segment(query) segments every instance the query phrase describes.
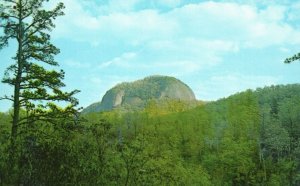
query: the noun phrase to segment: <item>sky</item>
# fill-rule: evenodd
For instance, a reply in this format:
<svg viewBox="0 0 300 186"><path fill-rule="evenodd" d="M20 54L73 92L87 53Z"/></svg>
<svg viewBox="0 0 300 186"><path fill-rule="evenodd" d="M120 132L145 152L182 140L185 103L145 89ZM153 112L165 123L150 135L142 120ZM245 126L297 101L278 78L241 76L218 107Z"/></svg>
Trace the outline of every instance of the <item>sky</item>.
<svg viewBox="0 0 300 186"><path fill-rule="evenodd" d="M300 83L300 62L295 62L291 64L283 64L284 59L300 51L300 0L226 0L214 1L192 0L62 0L66 7L64 16L55 20L56 27L51 33L52 41L62 52L55 58L66 73L65 82L66 86L65 90L78 89L82 91L76 96L80 102L80 106L84 107L101 100L106 91L119 83L132 81L152 75L164 75L176 77L190 86L199 100L216 100L244 90L273 85L284 84ZM0 51L0 74L2 78L6 68L14 62L10 59L16 53L16 48L13 42L10 46ZM13 88L0 83L0 97L4 95L11 95ZM0 111L6 111L12 106L10 102L0 101ZM57 4L58 0L53 0L44 7L50 8Z"/></svg>

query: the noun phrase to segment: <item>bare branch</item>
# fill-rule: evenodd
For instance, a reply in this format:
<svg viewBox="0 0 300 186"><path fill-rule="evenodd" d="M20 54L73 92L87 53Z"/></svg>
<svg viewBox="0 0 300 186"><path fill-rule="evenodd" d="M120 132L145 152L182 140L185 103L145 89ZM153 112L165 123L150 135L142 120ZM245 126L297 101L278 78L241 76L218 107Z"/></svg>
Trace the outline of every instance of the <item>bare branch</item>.
<svg viewBox="0 0 300 186"><path fill-rule="evenodd" d="M15 101L13 99L8 97L9 96L3 96L5 97L0 97L0 100L4 100Z"/></svg>

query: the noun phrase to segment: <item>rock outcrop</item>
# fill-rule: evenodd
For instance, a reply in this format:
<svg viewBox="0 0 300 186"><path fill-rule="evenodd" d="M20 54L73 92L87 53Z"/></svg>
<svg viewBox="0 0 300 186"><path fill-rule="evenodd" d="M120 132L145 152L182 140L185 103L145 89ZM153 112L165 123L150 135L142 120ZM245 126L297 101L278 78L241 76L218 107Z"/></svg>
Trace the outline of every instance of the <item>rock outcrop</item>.
<svg viewBox="0 0 300 186"><path fill-rule="evenodd" d="M83 110L83 113L106 111L118 108L134 109L136 110L143 109L149 100L174 99L184 101L192 101L196 100L193 91L185 84L181 81L173 77L165 76L151 76L143 79L139 80L129 83L122 83L117 85L111 89L107 91L103 97L101 102L94 103Z"/></svg>

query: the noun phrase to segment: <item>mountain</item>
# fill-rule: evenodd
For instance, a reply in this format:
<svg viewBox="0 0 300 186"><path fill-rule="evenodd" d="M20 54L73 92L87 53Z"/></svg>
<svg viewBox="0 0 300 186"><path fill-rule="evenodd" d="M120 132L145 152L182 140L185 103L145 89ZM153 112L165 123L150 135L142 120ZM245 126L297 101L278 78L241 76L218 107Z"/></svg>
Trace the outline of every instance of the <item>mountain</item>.
<svg viewBox="0 0 300 186"><path fill-rule="evenodd" d="M107 91L103 97L101 102L94 103L83 110L82 113L98 112L111 110L116 108L127 109L139 110L144 108L148 101L153 100L170 100L168 99L192 102L196 100L195 96L193 92L190 87L181 81L173 77L165 76L160 76L150 76L143 79L132 82L127 82L119 84Z"/></svg>

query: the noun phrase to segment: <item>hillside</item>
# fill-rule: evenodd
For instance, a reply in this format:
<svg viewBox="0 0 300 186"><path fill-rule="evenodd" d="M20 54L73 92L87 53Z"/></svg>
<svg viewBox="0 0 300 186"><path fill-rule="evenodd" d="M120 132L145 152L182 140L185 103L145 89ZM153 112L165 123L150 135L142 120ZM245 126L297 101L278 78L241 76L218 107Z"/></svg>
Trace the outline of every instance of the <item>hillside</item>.
<svg viewBox="0 0 300 186"><path fill-rule="evenodd" d="M19 155L23 163L27 161L30 166L23 166L20 170L24 172L24 178L33 180L30 185L54 185L68 184L79 185L200 185L210 186L237 185L285 185L296 186L300 185L300 84L273 86L244 91L220 100L207 103L191 109L180 110L181 105L171 101L173 107L172 112L163 112L160 101L151 102L143 111L125 112L115 109L107 112L91 113L82 116L83 119L72 122L59 119L57 123L53 123L41 120L30 127L20 127L20 134L26 141L17 145L23 153ZM10 113L0 113L0 153L0 170L4 170L0 176L0 180L4 178L8 169L9 139L11 120Z"/></svg>
<svg viewBox="0 0 300 186"><path fill-rule="evenodd" d="M181 81L173 77L165 76L150 76L143 79L128 83L129 82L119 84L107 91L103 97L101 102L94 103L83 110L82 113L86 113L104 111L108 111L113 109L118 108L129 110L140 110L144 108L148 101L153 100L168 100L166 99L184 101L188 102L195 101L195 96L192 90L185 84Z"/></svg>
<svg viewBox="0 0 300 186"><path fill-rule="evenodd" d="M135 112L121 113L116 110L100 113L92 113L85 116L91 121L96 121L101 118L114 126L112 130L112 135L117 136L116 143L124 142L134 155L134 162L132 166L137 168L133 170L137 176L131 176L131 183L139 179L142 186L145 180L153 185L159 185L155 175L165 175L172 178L173 185L265 185L300 185L300 140L300 84L291 85L279 85L249 90L181 112L176 111L167 115L156 111L160 109L160 102L141 112ZM151 163L142 164L145 159ZM146 172L139 173L140 168ZM138 148L139 153L134 154ZM164 183L169 183L166 178ZM145 143L145 146L138 146Z"/></svg>

